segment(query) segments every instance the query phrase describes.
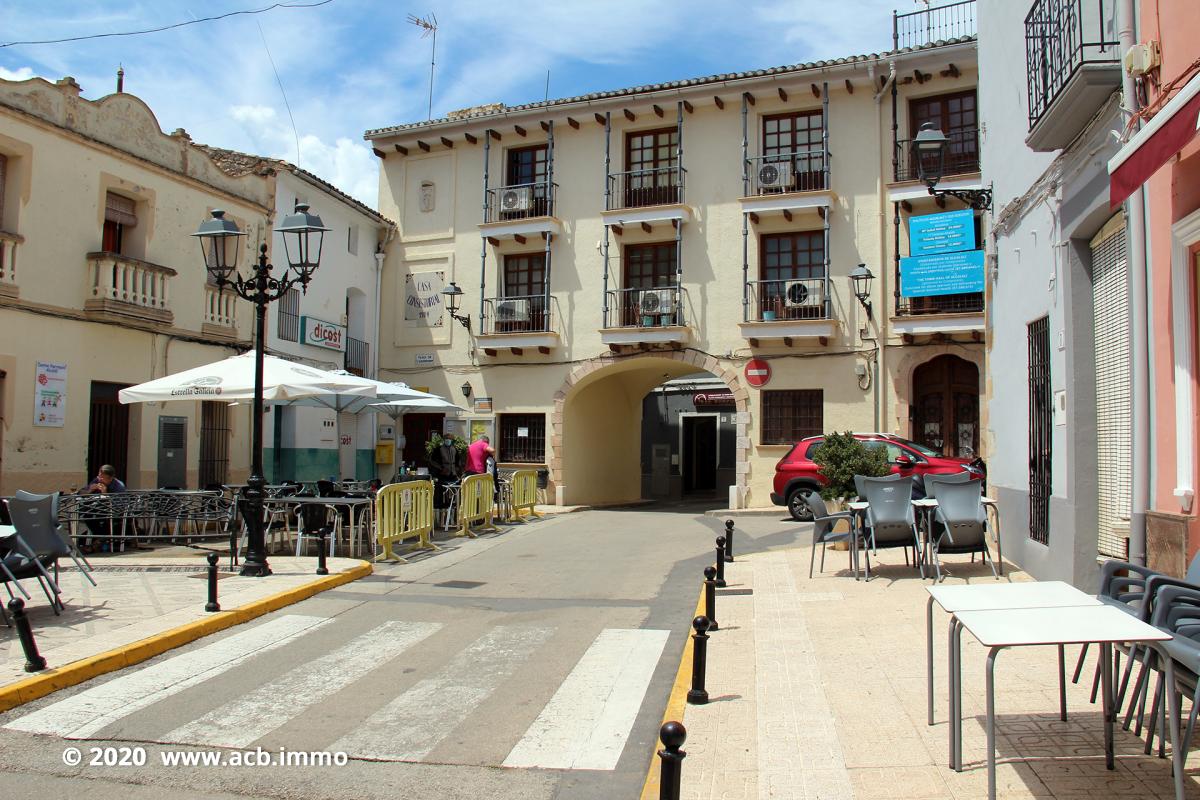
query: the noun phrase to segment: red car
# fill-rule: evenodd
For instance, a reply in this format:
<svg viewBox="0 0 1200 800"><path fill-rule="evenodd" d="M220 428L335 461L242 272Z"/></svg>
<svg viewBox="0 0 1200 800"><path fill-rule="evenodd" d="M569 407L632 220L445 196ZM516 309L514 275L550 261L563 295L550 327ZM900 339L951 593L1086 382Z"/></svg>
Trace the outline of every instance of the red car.
<svg viewBox="0 0 1200 800"><path fill-rule="evenodd" d="M786 506L794 519L802 521L812 520L812 512L804 498L805 493L818 490L827 482L812 459L815 449L824 442L823 436L812 436L797 442L777 464L771 497L772 504ZM854 437L869 447L885 447L887 451L892 473L910 476L955 473L967 470L981 478L985 477L984 467L978 459L945 456L923 445L886 433L856 433Z"/></svg>

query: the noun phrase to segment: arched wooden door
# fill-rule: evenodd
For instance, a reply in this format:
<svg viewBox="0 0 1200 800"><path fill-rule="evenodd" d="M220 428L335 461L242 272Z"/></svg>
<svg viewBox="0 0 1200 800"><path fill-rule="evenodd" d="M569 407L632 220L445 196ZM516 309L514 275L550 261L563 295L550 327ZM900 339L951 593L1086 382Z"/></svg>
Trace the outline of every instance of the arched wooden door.
<svg viewBox="0 0 1200 800"><path fill-rule="evenodd" d="M979 372L975 364L953 355L941 355L918 367L913 375L912 424L912 439L948 456L974 457L979 451Z"/></svg>

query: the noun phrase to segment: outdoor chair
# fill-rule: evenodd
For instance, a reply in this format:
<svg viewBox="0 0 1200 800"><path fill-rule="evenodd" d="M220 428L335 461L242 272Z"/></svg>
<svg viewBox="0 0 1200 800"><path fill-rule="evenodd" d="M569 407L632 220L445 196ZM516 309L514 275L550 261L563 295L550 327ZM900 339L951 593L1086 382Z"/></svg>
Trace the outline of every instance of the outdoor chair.
<svg viewBox="0 0 1200 800"><path fill-rule="evenodd" d="M810 565L809 578L812 579L817 545L820 544L822 557L820 571L823 572L826 545L831 542L850 542L854 537L853 514L848 512L829 513L821 496L815 492L805 493L805 499L813 513L813 544L810 556ZM843 520L848 521L850 530L835 533L834 528L837 522Z"/></svg>
<svg viewBox="0 0 1200 800"><path fill-rule="evenodd" d="M15 596L10 586L15 584L20 592L27 600L30 596L20 583L21 579L34 578L38 582L57 616L60 611L61 602L57 597L59 589L35 552L23 539L19 533L14 533L0 539L0 578L5 584L10 598Z"/></svg>
<svg viewBox="0 0 1200 800"><path fill-rule="evenodd" d="M5 501L14 525L22 539L34 552L42 565L52 564L54 571L54 580L56 585L59 577L58 559L64 557L70 558L82 574L93 586L97 585L91 574L90 564L77 555L70 539L63 532L63 528L58 519L59 498L57 494L40 495L18 490L13 499Z"/></svg>
<svg viewBox="0 0 1200 800"><path fill-rule="evenodd" d="M913 547L914 559L924 578L924 570L920 558L920 542L916 527L914 511L911 502L911 482L905 479L897 480L889 476L884 478L862 477L861 483L864 493L862 497L868 504L864 526L864 533L872 550Z"/></svg>
<svg viewBox="0 0 1200 800"><path fill-rule="evenodd" d="M295 513L295 508L289 505L272 503L264 506L265 518L264 522L268 548L271 544L278 544L278 539L283 538L289 546L293 537L290 525L291 520ZM272 495L272 499L284 498L294 496L300 491L300 486L286 485L278 488ZM283 537L279 536L279 522L283 522Z"/></svg>
<svg viewBox="0 0 1200 800"><path fill-rule="evenodd" d="M923 477L926 497L933 499L937 499L937 488L938 484L962 484L967 483L974 479L971 473L966 471L961 472L940 474L928 474Z"/></svg>
<svg viewBox="0 0 1200 800"><path fill-rule="evenodd" d="M864 481L867 481L867 476L859 475L855 475L854 479L856 494L861 501L866 501L866 491ZM888 475L879 477L874 480L882 482L900 482L905 478L898 473L892 473ZM907 552L906 554L906 562L907 560ZM875 553L877 556L877 549Z"/></svg>
<svg viewBox="0 0 1200 800"><path fill-rule="evenodd" d="M980 553L991 569L995 578L999 579L988 545L987 515L981 501L982 489L980 481L973 480L963 483L935 482L938 504L934 513L934 529L931 533L930 546L935 572L935 581L941 581L943 577L940 567L940 555L945 554L968 554Z"/></svg>
<svg viewBox="0 0 1200 800"><path fill-rule="evenodd" d="M335 545L341 529L341 516L335 506L305 503L298 507L300 522L296 537L296 557L300 556L305 540L320 543L321 531L324 530L328 556L335 556Z"/></svg>
<svg viewBox="0 0 1200 800"><path fill-rule="evenodd" d="M1196 724L1197 712L1200 707L1200 635L1200 586L1187 585L1172 579L1172 585L1162 585L1155 593L1154 608L1149 620L1150 624L1172 634L1172 639L1161 644L1167 655L1175 664L1175 687L1165 687L1165 670L1159 669L1157 683L1151 709L1149 731L1145 749L1147 755L1152 751L1156 728L1160 735L1160 755L1165 752L1166 706L1165 690L1179 694L1185 693L1191 697L1191 708L1182 741L1174 744L1185 761ZM1156 662L1156 657L1146 661Z"/></svg>

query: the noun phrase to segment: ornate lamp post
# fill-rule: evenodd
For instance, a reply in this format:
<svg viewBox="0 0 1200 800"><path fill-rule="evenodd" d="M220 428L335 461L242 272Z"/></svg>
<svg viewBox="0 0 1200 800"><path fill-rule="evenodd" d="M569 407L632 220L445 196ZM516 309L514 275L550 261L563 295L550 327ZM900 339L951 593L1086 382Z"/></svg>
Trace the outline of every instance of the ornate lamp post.
<svg viewBox="0 0 1200 800"><path fill-rule="evenodd" d="M463 295L461 288L457 286L455 282L452 282L442 290L442 294L445 296L449 314L452 319L456 320L465 327L469 332L471 324L469 315L457 313L458 309L458 305Z"/></svg>
<svg viewBox="0 0 1200 800"><path fill-rule="evenodd" d="M265 496L265 480L262 460L263 420L263 381L267 306L284 295L298 283L304 292L320 262L324 231L328 230L317 215L310 214L308 204L297 204L293 214L286 216L276 230L283 235L288 266L280 278L271 276L273 266L267 262L267 244L261 244L258 262L252 265L252 274L244 278L237 270L239 237L244 235L233 221L225 219L223 210L213 210L194 235L200 242L205 264L220 290L230 286L238 296L255 304L256 312L255 341L255 390L252 415L252 461L247 486L239 501L240 511L248 532L248 544L241 572L243 576L262 577L271 573L266 556L263 523L263 503Z"/></svg>
<svg viewBox="0 0 1200 800"><path fill-rule="evenodd" d="M873 273L861 262L850 274L854 295L863 307L869 320L872 319L871 287L874 278Z"/></svg>
<svg viewBox="0 0 1200 800"><path fill-rule="evenodd" d="M992 205L992 189L951 189L939 190L935 187L944 175L945 169L945 155L950 142L944 132L940 130L934 122L929 121L922 124L911 145L918 172L918 176L927 186L930 195L939 198L950 196L957 198L975 210L989 210Z"/></svg>

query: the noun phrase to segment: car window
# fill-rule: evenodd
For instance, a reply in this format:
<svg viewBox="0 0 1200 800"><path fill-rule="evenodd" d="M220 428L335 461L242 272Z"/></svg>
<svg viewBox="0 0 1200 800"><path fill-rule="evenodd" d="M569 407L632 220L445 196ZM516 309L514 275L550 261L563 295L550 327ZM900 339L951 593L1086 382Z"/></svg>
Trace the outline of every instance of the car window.
<svg viewBox="0 0 1200 800"><path fill-rule="evenodd" d="M907 447L926 457L940 457L941 453L940 452L915 442L908 440L899 440Z"/></svg>
<svg viewBox="0 0 1200 800"><path fill-rule="evenodd" d="M808 447L805 453L805 458L811 461L817 448L823 444L823 440L818 440L811 443Z"/></svg>
<svg viewBox="0 0 1200 800"><path fill-rule="evenodd" d="M864 446L873 450L881 448L885 448L887 460L893 464L900 455L910 455L902 448L894 444L877 440L868 440L863 442Z"/></svg>

